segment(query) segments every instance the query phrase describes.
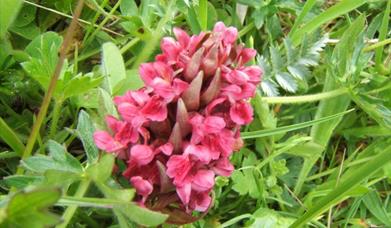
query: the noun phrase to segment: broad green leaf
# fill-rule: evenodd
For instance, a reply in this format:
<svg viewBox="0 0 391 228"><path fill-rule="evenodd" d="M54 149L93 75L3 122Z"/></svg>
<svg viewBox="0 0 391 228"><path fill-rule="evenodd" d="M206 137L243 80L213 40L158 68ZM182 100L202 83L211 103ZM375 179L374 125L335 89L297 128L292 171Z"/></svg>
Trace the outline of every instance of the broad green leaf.
<svg viewBox="0 0 391 228"><path fill-rule="evenodd" d="M118 94L118 89L122 86L122 82L126 77L126 72L124 62L120 51L116 45L110 42L103 44L102 49L102 66L103 72L105 76L105 85L107 89L110 94L114 95Z"/></svg>
<svg viewBox="0 0 391 228"><path fill-rule="evenodd" d="M100 158L99 162L96 163L88 167L86 171L90 178L91 177L94 181L105 182L111 175L113 170L114 160L114 156L111 154L106 153Z"/></svg>
<svg viewBox="0 0 391 228"><path fill-rule="evenodd" d="M128 205L119 207L115 207L117 208L127 217L138 224L150 227L159 225L165 222L168 217L168 215L153 211L143 207L138 206L134 204L130 204Z"/></svg>
<svg viewBox="0 0 391 228"><path fill-rule="evenodd" d="M36 176L18 175L12 175L4 178L3 181L6 185L10 187L14 187L18 189L22 189L28 186L38 184L42 182L43 181L43 177L41 176Z"/></svg>
<svg viewBox="0 0 391 228"><path fill-rule="evenodd" d="M6 207L0 209L0 214L4 215L6 216L0 216L0 227L25 228L23 227L36 228L49 227L59 223L60 221L60 217L48 211L48 207L54 205L59 199L61 195L60 191L56 189L39 189L28 192L21 192L17 193L10 198Z"/></svg>
<svg viewBox="0 0 391 228"><path fill-rule="evenodd" d="M95 129L91 120L89 116L84 110L80 111L78 120L77 131L78 136L82 142L84 149L88 159L88 163L91 164L95 163L97 161L99 153L98 149L95 144L93 138L93 134L95 130Z"/></svg>
<svg viewBox="0 0 391 228"><path fill-rule="evenodd" d="M25 4L20 11L13 24L13 26L20 27L26 26L27 25L34 21L37 8L34 6L27 4ZM17 2L19 1L14 1Z"/></svg>
<svg viewBox="0 0 391 228"><path fill-rule="evenodd" d="M65 99L74 96L81 95L87 92L92 89L97 87L102 83L103 79L103 77L94 77L90 75L83 75L79 74L73 78L69 81L65 83L62 93L63 93L63 99Z"/></svg>
<svg viewBox="0 0 391 228"><path fill-rule="evenodd" d="M133 0L129 0L125 1L122 1L120 7L120 8L122 15L127 16L137 16L139 12L138 13L138 8L136 2Z"/></svg>
<svg viewBox="0 0 391 228"><path fill-rule="evenodd" d="M50 170L46 170L44 174L45 180L44 184L48 185L49 186L68 186L73 183L82 179L82 175L78 173L67 171L48 169Z"/></svg>
<svg viewBox="0 0 391 228"><path fill-rule="evenodd" d="M77 159L67 152L63 146L52 140L49 140L48 145L49 155L51 156L38 155L28 158L22 161L22 165L29 170L38 173L44 173L49 170L55 170L65 172L73 173L78 175L84 171L80 163Z"/></svg>
<svg viewBox="0 0 391 228"><path fill-rule="evenodd" d="M23 0L0 0L0 38L2 38L5 34L8 28L17 16L18 12L21 8L23 3Z"/></svg>
<svg viewBox="0 0 391 228"><path fill-rule="evenodd" d="M102 118L107 115L111 115L115 117L118 117L118 113L117 112L116 107L111 96L104 90L103 89L99 89L99 97L100 97L99 101L99 105L98 110L99 108L99 113L102 117Z"/></svg>
<svg viewBox="0 0 391 228"><path fill-rule="evenodd" d="M71 167L77 172L82 172L83 168L80 163L78 159L77 159L66 151L66 148L62 145L52 140L49 140L47 144L49 152L49 154L54 160L62 163L67 166Z"/></svg>
<svg viewBox="0 0 391 228"><path fill-rule="evenodd" d="M280 215L276 212L272 210L265 208L259 208L253 215L254 221L251 225L251 227L263 228L267 228L271 227L276 228L286 228L290 226L293 222L295 220L291 218L287 218Z"/></svg>
<svg viewBox="0 0 391 228"><path fill-rule="evenodd" d="M117 94L123 94L127 91L132 90L136 90L144 86L144 83L139 74L137 69L133 69L131 70L127 70L126 73L126 78L122 81L118 87L118 91Z"/></svg>

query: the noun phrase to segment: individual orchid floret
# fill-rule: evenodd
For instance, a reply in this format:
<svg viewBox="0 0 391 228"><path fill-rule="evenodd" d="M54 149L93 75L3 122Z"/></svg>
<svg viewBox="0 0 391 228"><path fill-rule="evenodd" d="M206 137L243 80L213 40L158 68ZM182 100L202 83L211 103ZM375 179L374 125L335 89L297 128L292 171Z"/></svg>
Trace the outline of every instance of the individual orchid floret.
<svg viewBox="0 0 391 228"><path fill-rule="evenodd" d="M231 155L242 147L243 141L240 137L240 127L250 123L253 118L253 111L248 99L254 96L262 75L262 70L257 66L248 66L250 60L255 57L256 51L237 43L238 31L233 27L227 27L221 22L217 22L212 31L190 36L183 29L173 28L174 37L166 37L162 39L161 46L162 53L156 56L153 62L141 64L139 70L140 76L146 86L138 90L129 92L114 98L120 118L108 116L106 120L109 131L95 131L94 139L98 148L114 154L128 166L122 174L136 190L139 203L154 210L159 210L178 218L187 213L189 215L180 221L194 221L191 211L207 212L212 205L211 192L214 186L216 176L230 176L234 169L229 159Z"/></svg>

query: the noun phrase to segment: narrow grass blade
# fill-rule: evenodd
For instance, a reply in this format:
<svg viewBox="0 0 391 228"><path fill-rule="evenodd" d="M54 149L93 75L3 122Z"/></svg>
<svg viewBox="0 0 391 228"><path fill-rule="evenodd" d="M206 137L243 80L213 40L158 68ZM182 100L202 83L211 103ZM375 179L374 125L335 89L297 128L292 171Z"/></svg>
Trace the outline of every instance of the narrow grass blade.
<svg viewBox="0 0 391 228"><path fill-rule="evenodd" d="M302 227L313 219L329 209L332 206L344 200L344 194L358 185L377 171L385 165L391 161L391 146L387 146L381 153L365 164L358 168L348 177L344 178L346 181L343 182L332 191L316 203L302 216L295 221L290 227Z"/></svg>
<svg viewBox="0 0 391 228"><path fill-rule="evenodd" d="M306 33L309 33L313 31L325 23L329 21L347 13L353 10L367 2L366 0L344 0L340 2L331 7L306 24L301 28L292 34L292 40L295 45L297 45Z"/></svg>
<svg viewBox="0 0 391 228"><path fill-rule="evenodd" d="M290 35L295 33L298 27L302 21L312 8L315 4L318 1L314 0L308 0L303 7L302 10L299 15L296 19L294 24L289 34Z"/></svg>
<svg viewBox="0 0 391 228"><path fill-rule="evenodd" d="M353 111L355 109L351 109L346 111L332 115L317 119L297 124L281 127L274 129L270 129L257 131L249 132L242 132L240 136L244 139L256 138L269 136L283 133L300 129L308 127L317 124L332 120L332 119L339 118L348 113Z"/></svg>
<svg viewBox="0 0 391 228"><path fill-rule="evenodd" d="M15 132L8 126L4 120L0 117L0 138L9 146L20 156L22 155L25 148L24 144L23 144L17 136Z"/></svg>
<svg viewBox="0 0 391 228"><path fill-rule="evenodd" d="M383 17L381 26L379 32L379 42L383 41L386 37L389 30L388 31L388 27L390 19L390 13L391 1L388 1L386 9L384 12L384 16ZM375 59L376 67L378 70L382 68L381 66L382 62L382 58L384 46L381 46L377 48L375 52Z"/></svg>

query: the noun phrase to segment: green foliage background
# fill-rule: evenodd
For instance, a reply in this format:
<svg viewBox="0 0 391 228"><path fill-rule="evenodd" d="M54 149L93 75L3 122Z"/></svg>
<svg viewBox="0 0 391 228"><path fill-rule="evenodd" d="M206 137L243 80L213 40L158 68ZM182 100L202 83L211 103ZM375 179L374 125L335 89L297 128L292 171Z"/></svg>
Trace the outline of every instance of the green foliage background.
<svg viewBox="0 0 391 228"><path fill-rule="evenodd" d="M45 94L50 87L50 81L59 60L59 52L76 6L77 0L0 0L0 174L0 227L102 227L173 226L165 223L167 216L141 207L132 202L135 193L127 181L110 175L114 165L120 168L124 165L115 161L113 156L99 151L93 143L92 134L94 130L104 128L103 117L108 114L117 115L111 97L142 86L137 68L140 63L151 60L157 52L162 36L172 36L172 27L177 26L194 33L210 30L217 21L237 27L242 42L258 51L258 56L252 61L264 68L264 76L257 95L251 101L255 111L255 121L241 130L246 146L231 157L236 169L230 178L217 177L214 192L214 204L206 217L185 227L391 227L391 83L390 14L391 0L309 0L305 1L291 0L142 0L86 0L73 37L51 99L49 111L39 129L36 140L30 135ZM26 146L29 139L34 145L31 152Z"/></svg>

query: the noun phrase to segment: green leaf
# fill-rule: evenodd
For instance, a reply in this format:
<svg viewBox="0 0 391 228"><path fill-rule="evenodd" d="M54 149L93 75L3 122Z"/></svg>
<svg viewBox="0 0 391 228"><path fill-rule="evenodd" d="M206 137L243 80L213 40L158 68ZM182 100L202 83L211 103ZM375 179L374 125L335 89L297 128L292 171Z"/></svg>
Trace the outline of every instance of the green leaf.
<svg viewBox="0 0 391 228"><path fill-rule="evenodd" d="M343 181L329 193L314 204L303 216L299 217L291 227L301 227L306 224L314 218L318 216L329 209L333 205L344 200L345 194L352 190L362 182L391 161L391 146L389 145L381 151L381 153L377 155L372 159L358 168L355 168L354 172L352 172L342 177Z"/></svg>
<svg viewBox="0 0 391 228"><path fill-rule="evenodd" d="M99 153L98 149L95 144L93 138L93 134L95 130L95 129L91 120L89 116L86 112L82 110L79 114L77 129L78 136L82 142L86 155L87 155L88 163L91 164L95 163L97 161Z"/></svg>
<svg viewBox="0 0 391 228"><path fill-rule="evenodd" d="M24 227L35 228L39 228L52 226L60 222L60 217L48 211L48 208L58 201L61 195L60 191L56 189L40 189L27 192L19 192L12 196L5 208L0 209L0 214L5 215L4 217L0 215L0 227L11 227L20 228Z"/></svg>
<svg viewBox="0 0 391 228"><path fill-rule="evenodd" d="M22 161L22 165L29 170L39 173L44 173L49 170L55 170L65 172L73 173L78 175L83 172L83 168L78 160L68 153L64 147L53 140L49 140L48 143L49 156L39 155L34 156L26 159Z"/></svg>
<svg viewBox="0 0 391 228"><path fill-rule="evenodd" d="M136 90L144 86L144 83L139 74L137 69L133 69L131 70L127 70L126 73L126 77L121 83L119 86L117 94L123 94L127 91L132 90Z"/></svg>
<svg viewBox="0 0 391 228"><path fill-rule="evenodd" d="M386 226L391 227L391 219L389 215L387 213L386 209L382 206L382 202L377 192L375 191L373 191L368 193L363 197L363 201L369 211Z"/></svg>
<svg viewBox="0 0 391 228"><path fill-rule="evenodd" d="M345 14L349 12L366 3L366 0L344 0L340 2L329 8L324 12L319 15L313 19L309 21L309 22L299 29L295 30L291 37L294 44L298 44L305 35L310 33L325 23L335 18ZM312 4L314 3L310 3L308 4ZM310 7L311 5L307 6Z"/></svg>
<svg viewBox="0 0 391 228"><path fill-rule="evenodd" d="M0 139L1 139L20 156L22 155L25 148L24 144L21 142L17 135L7 124L0 116L0 130L1 128L0 135Z"/></svg>
<svg viewBox="0 0 391 228"><path fill-rule="evenodd" d="M64 85L63 92L63 99L69 98L69 97L81 95L87 92L92 89L97 87L102 83L103 79L103 77L99 77L95 78L90 75L85 75L83 76L80 74L74 77Z"/></svg>
<svg viewBox="0 0 391 228"><path fill-rule="evenodd" d="M17 189L22 189L26 187L31 185L35 185L42 182L43 181L43 177L41 176L35 176L17 175L12 175L4 178L3 181L6 185L10 187L14 187Z"/></svg>
<svg viewBox="0 0 391 228"><path fill-rule="evenodd" d="M103 44L102 49L102 67L105 77L105 85L107 89L110 94L114 95L118 94L118 89L122 86L122 82L126 77L126 72L124 63L123 58L120 51L116 45L110 42Z"/></svg>
<svg viewBox="0 0 391 228"><path fill-rule="evenodd" d="M244 195L248 193L252 198L257 199L261 197L262 195L261 189L259 188L259 184L258 182L259 176L255 169L253 168L248 168L241 171L237 170L236 169L232 175L232 179L234 184L232 188L241 195ZM251 151L247 149L241 149L244 150L248 153L248 156L243 160L242 167L254 166L258 162L254 153Z"/></svg>
<svg viewBox="0 0 391 228"><path fill-rule="evenodd" d="M120 209L121 212L127 217L138 224L150 227L159 225L165 222L168 217L168 215L153 211L146 208L141 207L134 204L129 204L129 205L118 207L114 207Z"/></svg>
<svg viewBox="0 0 391 228"><path fill-rule="evenodd" d="M27 25L34 21L37 7L27 4L25 4L20 11L17 18L15 20L13 24L13 26L20 27L26 26Z"/></svg>
<svg viewBox="0 0 391 228"><path fill-rule="evenodd" d="M23 0L0 0L0 38L2 38L5 34L8 28L17 16L19 10L20 10L23 3Z"/></svg>
<svg viewBox="0 0 391 228"><path fill-rule="evenodd" d="M88 167L86 171L89 176L95 181L104 182L111 176L113 170L114 162L115 157L111 154L105 153L98 162Z"/></svg>
<svg viewBox="0 0 391 228"><path fill-rule="evenodd" d="M58 59L58 54L62 41L62 37L54 32L47 32L37 37L27 46L25 50L31 57L30 61L22 63L23 68L25 69L32 78L39 82L39 83L46 91L48 88L49 82L55 69Z"/></svg>
<svg viewBox="0 0 391 228"><path fill-rule="evenodd" d="M47 144L49 152L49 154L54 160L62 163L67 166L72 167L75 171L76 172L82 172L83 168L80 163L78 159L77 159L66 151L66 148L58 143L52 140L49 140Z"/></svg>
<svg viewBox="0 0 391 228"><path fill-rule="evenodd" d="M272 210L265 208L259 208L253 215L254 221L251 225L251 227L263 228L267 228L271 227L276 228L286 228L290 226L293 223L294 219L290 218L283 217L273 210Z"/></svg>

